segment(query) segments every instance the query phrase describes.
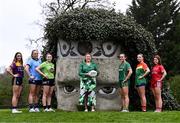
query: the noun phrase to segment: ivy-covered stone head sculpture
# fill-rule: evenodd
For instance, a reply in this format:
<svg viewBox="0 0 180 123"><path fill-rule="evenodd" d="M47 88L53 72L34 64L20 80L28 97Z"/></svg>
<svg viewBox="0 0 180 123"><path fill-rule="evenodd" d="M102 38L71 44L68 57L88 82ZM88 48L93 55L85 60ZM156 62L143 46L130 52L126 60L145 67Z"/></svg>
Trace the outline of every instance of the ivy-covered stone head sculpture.
<svg viewBox="0 0 180 123"><path fill-rule="evenodd" d="M57 96L58 104L58 108L66 110L77 110L78 101L79 95L79 84L78 69L79 65L84 58L84 56L87 52L91 54L94 61L98 65L100 74L97 78L97 87L96 91L97 99L97 103L96 110L116 110L120 109L120 100L118 86L117 87L119 61L118 57L119 53L124 53L128 56L128 60L134 68L136 64L136 55L139 53L143 53L147 59L145 60L149 61L156 50L155 49L154 41L151 34L145 30L142 26L137 24L132 18L128 17L116 12L102 9L76 9L74 10L63 13L56 17L50 18L45 28L45 37L48 41L46 46L46 50L53 53L57 56L56 73Z"/></svg>

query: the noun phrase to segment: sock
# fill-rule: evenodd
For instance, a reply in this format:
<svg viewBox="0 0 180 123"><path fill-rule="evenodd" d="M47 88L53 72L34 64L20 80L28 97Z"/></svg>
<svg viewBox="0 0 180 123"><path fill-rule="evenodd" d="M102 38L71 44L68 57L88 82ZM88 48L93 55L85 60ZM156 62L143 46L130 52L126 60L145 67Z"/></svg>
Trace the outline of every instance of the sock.
<svg viewBox="0 0 180 123"><path fill-rule="evenodd" d="M51 105L48 105L47 108L50 109L51 107Z"/></svg>
<svg viewBox="0 0 180 123"><path fill-rule="evenodd" d="M34 106L34 108L39 108L39 107L38 103L35 103Z"/></svg>
<svg viewBox="0 0 180 123"><path fill-rule="evenodd" d="M146 106L141 106L142 111L146 111Z"/></svg>
<svg viewBox="0 0 180 123"><path fill-rule="evenodd" d="M156 107L156 110L161 111L162 111L162 108L158 107Z"/></svg>
<svg viewBox="0 0 180 123"><path fill-rule="evenodd" d="M12 109L17 109L17 106L12 106Z"/></svg>
<svg viewBox="0 0 180 123"><path fill-rule="evenodd" d="M33 108L33 104L29 104L29 109L32 109Z"/></svg>
<svg viewBox="0 0 180 123"><path fill-rule="evenodd" d="M46 107L48 106L43 106L44 109L48 108Z"/></svg>

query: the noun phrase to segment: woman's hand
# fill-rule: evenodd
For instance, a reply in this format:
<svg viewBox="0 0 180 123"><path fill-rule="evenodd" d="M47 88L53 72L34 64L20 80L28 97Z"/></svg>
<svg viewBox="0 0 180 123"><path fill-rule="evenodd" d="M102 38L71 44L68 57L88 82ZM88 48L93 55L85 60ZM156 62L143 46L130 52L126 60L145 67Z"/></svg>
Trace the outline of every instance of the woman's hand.
<svg viewBox="0 0 180 123"><path fill-rule="evenodd" d="M19 74L14 74L13 77L15 77L15 78L19 76Z"/></svg>
<svg viewBox="0 0 180 123"><path fill-rule="evenodd" d="M85 76L91 77L89 73L85 73Z"/></svg>
<svg viewBox="0 0 180 123"><path fill-rule="evenodd" d="M143 76L139 76L138 80L139 79L141 79L145 77Z"/></svg>
<svg viewBox="0 0 180 123"><path fill-rule="evenodd" d="M48 76L47 75L43 75L44 77L44 78L48 79Z"/></svg>
<svg viewBox="0 0 180 123"><path fill-rule="evenodd" d="M30 78L32 81L35 77L34 76L30 76Z"/></svg>
<svg viewBox="0 0 180 123"><path fill-rule="evenodd" d="M126 79L121 82L124 83L128 81Z"/></svg>

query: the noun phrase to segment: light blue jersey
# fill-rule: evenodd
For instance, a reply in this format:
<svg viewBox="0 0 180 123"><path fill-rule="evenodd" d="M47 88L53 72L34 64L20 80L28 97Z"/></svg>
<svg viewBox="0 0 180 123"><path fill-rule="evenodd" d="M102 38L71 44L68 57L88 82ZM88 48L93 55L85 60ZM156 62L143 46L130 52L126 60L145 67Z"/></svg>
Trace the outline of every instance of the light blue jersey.
<svg viewBox="0 0 180 123"><path fill-rule="evenodd" d="M29 67L30 75L35 77L34 81L35 80L42 80L42 78L40 74L36 71L36 67L37 67L42 63L40 59L36 60L35 60L31 58L27 63L28 66L29 64Z"/></svg>

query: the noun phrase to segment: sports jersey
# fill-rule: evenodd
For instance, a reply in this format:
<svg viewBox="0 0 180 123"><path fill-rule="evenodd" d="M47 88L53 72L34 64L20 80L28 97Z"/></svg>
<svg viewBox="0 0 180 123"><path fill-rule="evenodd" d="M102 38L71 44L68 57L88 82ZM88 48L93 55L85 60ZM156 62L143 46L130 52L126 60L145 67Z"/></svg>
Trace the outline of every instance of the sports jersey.
<svg viewBox="0 0 180 123"><path fill-rule="evenodd" d="M24 69L23 65L19 62L14 63L16 62L12 63L10 67L11 67L13 75L14 74L18 74L18 77L24 77Z"/></svg>
<svg viewBox="0 0 180 123"><path fill-rule="evenodd" d="M137 85L146 84L146 80L144 76L142 79L139 79L140 76L143 76L148 67L146 63L142 62L143 63L139 63L136 68L136 73L135 84Z"/></svg>
<svg viewBox="0 0 180 123"><path fill-rule="evenodd" d="M160 85L159 84L160 88L162 85L162 81L159 81L158 85L157 82L157 81L161 79L164 71L165 70L163 66L161 65L157 65L153 66L153 67L151 71L151 87L153 88L158 86L159 83Z"/></svg>
<svg viewBox="0 0 180 123"><path fill-rule="evenodd" d="M28 66L29 64L29 69L31 77L32 76L34 76L34 80L42 80L42 78L40 74L36 71L36 67L37 67L41 64L41 60L40 59L36 60L34 59L30 59L27 63Z"/></svg>
<svg viewBox="0 0 180 123"><path fill-rule="evenodd" d="M55 67L54 69L54 64L50 62L44 61L46 62L43 62L40 66L40 68L44 74L49 78L47 79L54 79L54 71Z"/></svg>
<svg viewBox="0 0 180 123"><path fill-rule="evenodd" d="M126 77L128 73L128 70L132 68L131 67L130 64L126 61L122 63L121 63L119 67L119 81L121 81L125 80Z"/></svg>

